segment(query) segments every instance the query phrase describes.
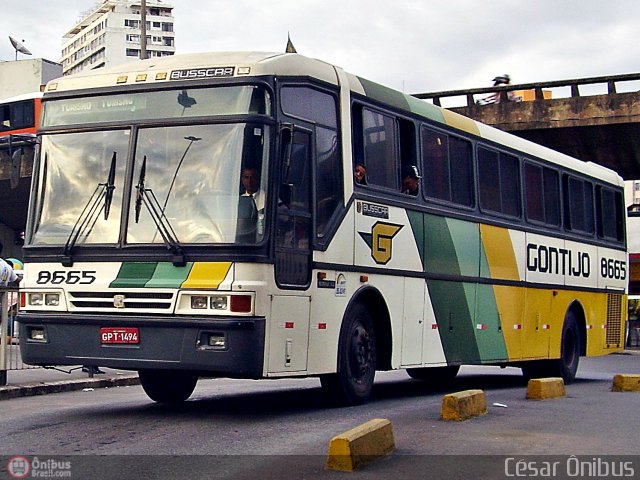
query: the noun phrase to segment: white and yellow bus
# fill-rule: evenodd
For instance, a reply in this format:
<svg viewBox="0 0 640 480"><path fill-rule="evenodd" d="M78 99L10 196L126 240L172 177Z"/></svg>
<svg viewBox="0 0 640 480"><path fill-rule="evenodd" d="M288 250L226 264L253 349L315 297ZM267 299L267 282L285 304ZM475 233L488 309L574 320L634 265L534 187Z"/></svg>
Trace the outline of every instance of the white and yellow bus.
<svg viewBox="0 0 640 480"><path fill-rule="evenodd" d="M54 80L46 87L28 220L20 327L24 362L41 365L85 365L137 370L144 390L155 402L181 402L191 395L199 377L271 378L316 375L331 399L346 404L359 404L370 398L376 370L405 369L416 379L451 379L463 364L520 366L526 375L561 375L568 383L574 378L580 355L603 355L623 348L627 262L622 178L611 170L563 155L348 73L335 66L296 54L256 53L211 53L152 59ZM412 171L418 191L407 194L401 174ZM353 181L355 164L367 169L363 183Z"/></svg>

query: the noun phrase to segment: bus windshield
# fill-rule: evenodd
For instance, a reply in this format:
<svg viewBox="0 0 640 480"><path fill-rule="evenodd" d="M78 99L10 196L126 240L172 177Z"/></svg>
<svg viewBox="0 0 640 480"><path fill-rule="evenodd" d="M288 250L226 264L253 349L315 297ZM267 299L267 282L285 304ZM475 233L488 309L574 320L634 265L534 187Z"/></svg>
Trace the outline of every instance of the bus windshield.
<svg viewBox="0 0 640 480"><path fill-rule="evenodd" d="M232 122L200 124L158 125L157 120L151 127L143 124L128 128L43 134L37 178L31 245L48 245L115 244L202 244L257 243L264 237L265 199L271 127L257 122ZM131 178L127 182L126 173L131 172ZM136 152L129 158L129 152Z"/></svg>

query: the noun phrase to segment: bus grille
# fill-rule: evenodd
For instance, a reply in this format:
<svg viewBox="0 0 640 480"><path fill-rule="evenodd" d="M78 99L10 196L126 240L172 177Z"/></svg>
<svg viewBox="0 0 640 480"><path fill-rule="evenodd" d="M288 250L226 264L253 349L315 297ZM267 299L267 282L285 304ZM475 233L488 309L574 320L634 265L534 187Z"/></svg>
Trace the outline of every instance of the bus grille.
<svg viewBox="0 0 640 480"><path fill-rule="evenodd" d="M173 304L174 294L169 292L69 292L69 299L72 306L77 309L88 310L97 310L130 311L134 310L139 311L171 311ZM115 300L117 296L120 300Z"/></svg>
<svg viewBox="0 0 640 480"><path fill-rule="evenodd" d="M622 317L622 303L623 295L619 294L609 294L607 304L606 336L606 344L620 346L621 339Z"/></svg>

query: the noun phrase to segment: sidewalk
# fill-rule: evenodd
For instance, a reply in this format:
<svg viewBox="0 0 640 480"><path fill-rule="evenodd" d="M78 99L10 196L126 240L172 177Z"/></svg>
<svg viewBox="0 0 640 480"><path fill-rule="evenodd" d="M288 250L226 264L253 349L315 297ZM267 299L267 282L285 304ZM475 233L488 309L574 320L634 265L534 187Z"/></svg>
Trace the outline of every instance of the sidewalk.
<svg viewBox="0 0 640 480"><path fill-rule="evenodd" d="M99 388L134 385L139 384L137 372L105 368L101 368L102 374L95 374L91 378L87 372L83 372L80 366L76 367L64 366L59 370L40 368L32 368L7 371L7 385L0 387L0 401L13 398L81 390L87 388Z"/></svg>

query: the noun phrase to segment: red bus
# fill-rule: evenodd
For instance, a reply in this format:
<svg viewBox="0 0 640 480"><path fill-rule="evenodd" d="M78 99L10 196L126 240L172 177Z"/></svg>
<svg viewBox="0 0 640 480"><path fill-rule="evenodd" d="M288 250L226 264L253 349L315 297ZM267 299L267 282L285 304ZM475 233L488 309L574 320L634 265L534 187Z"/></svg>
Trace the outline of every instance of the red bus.
<svg viewBox="0 0 640 480"><path fill-rule="evenodd" d="M0 100L0 203L3 207L0 213L0 224L14 231L16 236L16 242L5 242L5 250L2 254L17 256L19 251L11 251L12 243L18 246L21 242L21 235L25 228L30 185L36 139L35 134L40 122L41 102L42 92L34 92Z"/></svg>
<svg viewBox="0 0 640 480"><path fill-rule="evenodd" d="M9 135L14 135L35 134L40 118L42 92L24 94L2 100L0 100L0 137L5 137Z"/></svg>

